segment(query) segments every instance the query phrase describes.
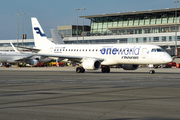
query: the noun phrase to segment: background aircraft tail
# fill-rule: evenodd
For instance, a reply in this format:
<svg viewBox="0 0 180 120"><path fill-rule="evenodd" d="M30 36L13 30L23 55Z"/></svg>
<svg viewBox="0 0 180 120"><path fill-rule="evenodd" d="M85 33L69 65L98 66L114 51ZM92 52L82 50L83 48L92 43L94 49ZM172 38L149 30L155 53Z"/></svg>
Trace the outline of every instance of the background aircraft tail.
<svg viewBox="0 0 180 120"><path fill-rule="evenodd" d="M34 39L35 44L36 48L43 49L41 48L46 48L47 46L51 46L55 45L55 44L48 40L45 34L44 33L44 32L39 23L37 19L38 18L33 17L32 19L31 17L32 27Z"/></svg>
<svg viewBox="0 0 180 120"><path fill-rule="evenodd" d="M55 29L51 29L51 34L53 39L53 43L58 44L64 44L64 41L63 40Z"/></svg>

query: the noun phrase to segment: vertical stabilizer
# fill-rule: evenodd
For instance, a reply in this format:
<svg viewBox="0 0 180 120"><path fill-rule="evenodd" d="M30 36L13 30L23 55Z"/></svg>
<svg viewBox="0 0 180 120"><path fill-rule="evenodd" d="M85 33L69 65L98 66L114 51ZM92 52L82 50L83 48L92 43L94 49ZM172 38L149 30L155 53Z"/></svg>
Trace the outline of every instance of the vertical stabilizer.
<svg viewBox="0 0 180 120"><path fill-rule="evenodd" d="M48 40L45 34L38 21L37 18L33 18L35 17L31 18L32 26L33 33L34 39L35 44L36 48L40 49L45 48L48 46L52 46L56 44L54 44L50 41Z"/></svg>
<svg viewBox="0 0 180 120"><path fill-rule="evenodd" d="M63 40L60 36L55 29L51 29L51 34L53 39L53 43L58 44L64 44L64 41Z"/></svg>

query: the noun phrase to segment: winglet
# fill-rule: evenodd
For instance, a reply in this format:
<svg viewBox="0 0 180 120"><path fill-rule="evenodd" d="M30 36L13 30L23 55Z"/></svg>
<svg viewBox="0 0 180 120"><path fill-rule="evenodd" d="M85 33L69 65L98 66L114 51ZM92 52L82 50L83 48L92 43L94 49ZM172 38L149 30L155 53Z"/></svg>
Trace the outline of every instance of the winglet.
<svg viewBox="0 0 180 120"><path fill-rule="evenodd" d="M11 45L15 51L15 52L20 53L14 46L11 41L10 43Z"/></svg>

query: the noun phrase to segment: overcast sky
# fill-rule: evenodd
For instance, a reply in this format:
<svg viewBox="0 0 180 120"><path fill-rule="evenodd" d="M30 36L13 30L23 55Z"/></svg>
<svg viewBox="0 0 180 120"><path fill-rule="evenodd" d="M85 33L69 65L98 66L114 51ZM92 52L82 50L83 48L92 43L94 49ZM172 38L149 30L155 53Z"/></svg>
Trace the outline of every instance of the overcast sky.
<svg viewBox="0 0 180 120"><path fill-rule="evenodd" d="M17 37L17 16L15 15L17 12L17 8L20 15L23 9L23 13L25 13L24 18L24 33L26 33L28 39L32 39L33 37L32 32L31 21L31 17L36 17L40 23L44 31L48 38L51 38L51 34L50 29L57 29L58 24L59 25L76 25L77 23L77 13L75 10L77 7L77 3L79 9L83 8L83 2L86 9L84 12L84 15L92 15L112 13L123 12L140 11L160 9L171 8L175 8L175 5L174 0L0 0L0 40L16 39ZM19 39L21 38L22 30L22 14L18 17L19 19ZM82 16L84 11L80 10L78 12L78 16ZM88 25L90 24L90 20L86 19L84 23ZM82 18L79 18L78 23L80 25L82 25ZM180 3L178 3L178 8L180 5Z"/></svg>

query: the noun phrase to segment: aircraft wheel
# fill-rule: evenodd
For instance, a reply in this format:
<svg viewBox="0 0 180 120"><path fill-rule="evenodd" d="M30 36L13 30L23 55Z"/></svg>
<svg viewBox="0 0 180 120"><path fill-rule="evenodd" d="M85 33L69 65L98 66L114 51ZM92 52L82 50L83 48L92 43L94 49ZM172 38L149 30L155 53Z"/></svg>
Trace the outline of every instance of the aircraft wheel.
<svg viewBox="0 0 180 120"><path fill-rule="evenodd" d="M77 73L80 73L81 72L81 68L79 67L77 67L76 70Z"/></svg>
<svg viewBox="0 0 180 120"><path fill-rule="evenodd" d="M76 70L77 73L84 73L85 71L86 70L82 67L77 67Z"/></svg>
<svg viewBox="0 0 180 120"><path fill-rule="evenodd" d="M107 69L106 73L109 73L110 72L110 68L108 66Z"/></svg>
<svg viewBox="0 0 180 120"><path fill-rule="evenodd" d="M154 70L150 70L149 72L150 74L154 74L156 72Z"/></svg>
<svg viewBox="0 0 180 120"><path fill-rule="evenodd" d="M82 66L81 68L81 73L84 73L85 71L85 70Z"/></svg>
<svg viewBox="0 0 180 120"><path fill-rule="evenodd" d="M101 68L102 73L106 73L106 67L102 67L104 68Z"/></svg>
<svg viewBox="0 0 180 120"><path fill-rule="evenodd" d="M104 67L101 69L102 73L109 73L110 72L110 68L108 67Z"/></svg>

